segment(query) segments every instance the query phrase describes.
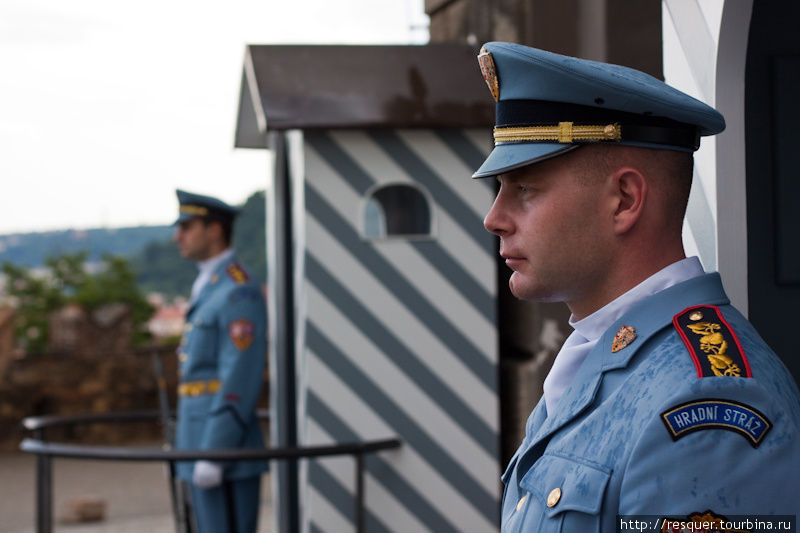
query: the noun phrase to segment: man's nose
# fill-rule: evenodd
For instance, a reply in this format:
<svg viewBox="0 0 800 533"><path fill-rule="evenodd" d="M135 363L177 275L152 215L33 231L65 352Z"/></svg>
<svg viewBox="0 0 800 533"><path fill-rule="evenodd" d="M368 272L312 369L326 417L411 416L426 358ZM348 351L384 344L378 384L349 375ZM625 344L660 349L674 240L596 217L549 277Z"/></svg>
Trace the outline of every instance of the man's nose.
<svg viewBox="0 0 800 533"><path fill-rule="evenodd" d="M498 195L489 211L484 218L484 226L488 232L501 236L508 233L510 229L510 225L502 204L502 199L500 195Z"/></svg>

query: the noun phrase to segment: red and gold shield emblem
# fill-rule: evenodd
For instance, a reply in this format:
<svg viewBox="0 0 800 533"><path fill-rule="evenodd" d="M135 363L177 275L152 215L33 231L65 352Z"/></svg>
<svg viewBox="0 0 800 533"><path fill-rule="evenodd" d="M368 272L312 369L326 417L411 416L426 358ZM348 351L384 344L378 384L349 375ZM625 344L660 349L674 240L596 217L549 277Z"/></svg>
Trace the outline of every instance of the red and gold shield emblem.
<svg viewBox="0 0 800 533"><path fill-rule="evenodd" d="M636 338L635 328L623 325L614 337L612 344L611 351L615 353L623 349L632 343Z"/></svg>
<svg viewBox="0 0 800 533"><path fill-rule="evenodd" d="M240 350L245 350L251 345L254 338L254 331L255 331L253 323L245 319L239 319L229 324L229 335L234 345Z"/></svg>

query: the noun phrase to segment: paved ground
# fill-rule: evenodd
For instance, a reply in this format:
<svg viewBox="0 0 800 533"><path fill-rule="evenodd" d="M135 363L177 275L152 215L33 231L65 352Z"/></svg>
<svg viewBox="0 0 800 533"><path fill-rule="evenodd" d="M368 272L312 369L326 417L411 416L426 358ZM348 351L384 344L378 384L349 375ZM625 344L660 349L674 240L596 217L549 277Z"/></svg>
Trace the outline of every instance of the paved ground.
<svg viewBox="0 0 800 533"><path fill-rule="evenodd" d="M175 533L164 465L154 463L75 460L55 458L54 463L54 533ZM32 455L20 453L0 453L0 533L35 533L35 459ZM58 519L69 499L82 496L99 496L106 500L106 521L90 524L61 524ZM269 475L264 475L262 485L262 500L259 533L266 533L271 530L272 512L269 482Z"/></svg>

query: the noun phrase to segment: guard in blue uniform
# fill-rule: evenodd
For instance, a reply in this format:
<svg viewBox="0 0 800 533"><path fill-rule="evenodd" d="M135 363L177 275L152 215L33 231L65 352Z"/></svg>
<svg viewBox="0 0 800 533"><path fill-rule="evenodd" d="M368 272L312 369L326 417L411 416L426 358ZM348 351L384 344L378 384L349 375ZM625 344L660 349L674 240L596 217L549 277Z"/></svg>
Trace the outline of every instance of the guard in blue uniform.
<svg viewBox="0 0 800 533"><path fill-rule="evenodd" d="M179 374L176 449L201 450L265 447L256 413L256 408L263 381L266 352L266 308L261 288L238 263L230 245L234 219L238 210L217 199L178 190L179 216L174 237L182 256L198 262L199 274L193 286L184 334L179 349ZM190 486L193 517L199 533L254 533L257 528L261 473L268 469L266 461L242 461L222 462L199 461L178 463L177 475Z"/></svg>
<svg viewBox="0 0 800 533"><path fill-rule="evenodd" d="M745 318L729 304L718 273L705 273L696 257L685 258L680 234L692 177L692 154L703 136L723 131L724 119L717 111L647 75L628 68L567 57L515 44L486 43L478 61L496 104L495 148L473 177L496 177L500 192L484 222L487 229L500 237L500 252L512 272L509 287L516 297L541 301L564 301L570 307L572 331L545 380L544 395L529 417L525 437L503 475L502 532L701 531L698 521L716 524L703 530L755 530L756 518L787 522L800 513L800 399L794 379Z"/></svg>

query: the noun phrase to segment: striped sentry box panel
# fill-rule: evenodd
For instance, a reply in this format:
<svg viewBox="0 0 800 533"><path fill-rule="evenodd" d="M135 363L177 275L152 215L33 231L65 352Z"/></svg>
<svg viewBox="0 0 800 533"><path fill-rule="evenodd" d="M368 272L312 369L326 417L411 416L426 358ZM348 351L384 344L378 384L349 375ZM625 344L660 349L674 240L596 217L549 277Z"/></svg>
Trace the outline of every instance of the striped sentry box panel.
<svg viewBox="0 0 800 533"><path fill-rule="evenodd" d="M365 485L365 530L372 532L405 532L494 531L498 530L499 479L499 431L495 240L481 225L493 199L493 181L470 179L490 148L487 130L341 130L304 132L305 212L301 273L300 298L300 439L306 445L398 436L404 443L399 450L367 456ZM354 530L354 461L348 457L305 461L301 470L301 501L304 532L346 532ZM410 184L429 202L432 235L423 237L369 238L364 215L370 194L389 184Z"/></svg>

